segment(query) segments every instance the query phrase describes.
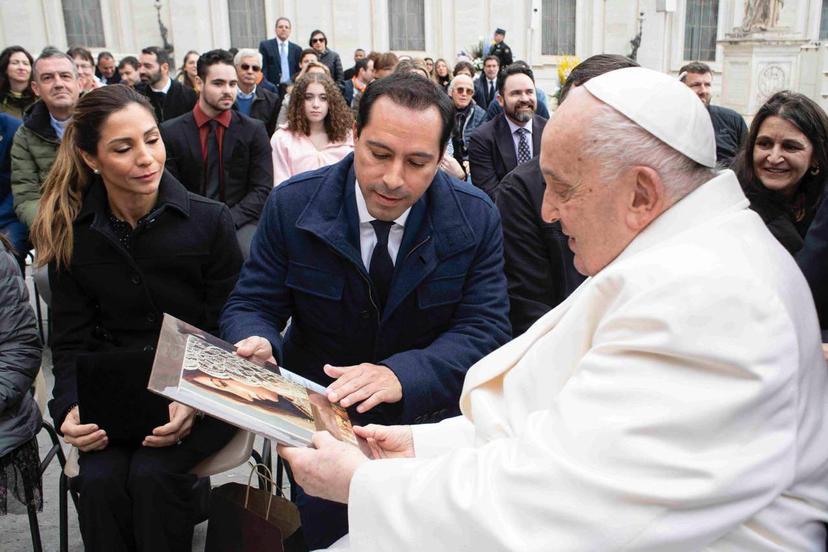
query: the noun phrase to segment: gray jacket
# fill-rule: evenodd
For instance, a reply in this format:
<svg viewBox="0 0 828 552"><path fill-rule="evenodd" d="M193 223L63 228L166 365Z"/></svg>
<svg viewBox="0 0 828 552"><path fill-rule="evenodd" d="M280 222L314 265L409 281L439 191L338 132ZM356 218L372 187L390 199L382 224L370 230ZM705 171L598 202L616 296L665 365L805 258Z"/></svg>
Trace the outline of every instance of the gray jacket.
<svg viewBox="0 0 828 552"><path fill-rule="evenodd" d="M0 457L4 456L36 435L40 431L41 413L30 391L40 366L42 349L37 332L35 315L29 303L29 296L16 259L0 244Z"/></svg>

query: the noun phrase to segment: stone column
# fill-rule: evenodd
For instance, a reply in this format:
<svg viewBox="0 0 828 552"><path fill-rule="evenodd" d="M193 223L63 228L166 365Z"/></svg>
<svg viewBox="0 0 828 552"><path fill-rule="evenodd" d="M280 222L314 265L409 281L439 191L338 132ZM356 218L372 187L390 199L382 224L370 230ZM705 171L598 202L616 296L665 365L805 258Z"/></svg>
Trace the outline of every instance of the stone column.
<svg viewBox="0 0 828 552"><path fill-rule="evenodd" d="M785 89L798 89L799 59L802 46L808 42L799 36L788 33L784 28L774 30L729 34L726 39L719 41L724 50L721 104L735 110L748 118L752 117L763 103L775 92Z"/></svg>

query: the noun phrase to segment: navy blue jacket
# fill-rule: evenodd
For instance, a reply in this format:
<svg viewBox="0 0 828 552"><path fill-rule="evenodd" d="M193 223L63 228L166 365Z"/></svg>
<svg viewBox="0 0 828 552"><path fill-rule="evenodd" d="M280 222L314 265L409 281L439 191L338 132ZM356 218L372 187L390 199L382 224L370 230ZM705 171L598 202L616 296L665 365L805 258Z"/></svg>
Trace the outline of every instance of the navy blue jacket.
<svg viewBox="0 0 828 552"><path fill-rule="evenodd" d="M374 305L372 284L360 255L352 153L339 163L296 176L272 190L252 244L250 256L219 321L223 337L232 343L255 334L269 340L280 365L322 384L332 381L321 369L325 363L341 366L370 362L388 366L402 383L402 403L381 405L361 416L350 413L358 422L417 423L434 421L458 414L458 400L468 367L510 339L507 288L503 267L503 241L499 215L495 206L482 192L439 171L425 194L411 207L386 306L381 314ZM291 324L283 339L279 334L291 316Z"/></svg>
<svg viewBox="0 0 828 552"><path fill-rule="evenodd" d="M281 58L279 53L278 40L274 38L261 41L259 45L259 51L262 55L263 59L263 67L264 77L271 83L278 86L281 79ZM299 45L292 42L288 42L288 64L292 78L299 73L299 63L302 49Z"/></svg>

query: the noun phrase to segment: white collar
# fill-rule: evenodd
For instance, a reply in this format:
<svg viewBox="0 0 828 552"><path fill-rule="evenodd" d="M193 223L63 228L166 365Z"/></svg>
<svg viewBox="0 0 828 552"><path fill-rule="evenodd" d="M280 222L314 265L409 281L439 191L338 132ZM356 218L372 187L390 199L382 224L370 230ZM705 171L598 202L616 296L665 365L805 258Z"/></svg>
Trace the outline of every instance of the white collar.
<svg viewBox="0 0 828 552"><path fill-rule="evenodd" d="M510 134L514 134L519 128L523 128L527 130L531 136L532 133L532 125L534 116L533 114L533 118L528 121L522 125L517 125L510 119L504 114L504 117L509 126L510 130Z"/></svg>
<svg viewBox="0 0 828 552"><path fill-rule="evenodd" d="M377 219L369 213L366 202L360 187L355 180L355 189L356 201L359 219L360 224L368 223ZM393 222L404 228L406 221L412 207L409 207L396 219Z"/></svg>
<svg viewBox="0 0 828 552"><path fill-rule="evenodd" d="M631 256L679 233L697 227L699 224L717 217L749 208L749 203L735 174L731 169L719 171L717 176L706 182L681 199L665 211L636 236L611 264Z"/></svg>
<svg viewBox="0 0 828 552"><path fill-rule="evenodd" d="M158 89L151 87L151 90L154 92L167 94L172 86L172 80L169 76L167 79L167 83L165 87L161 89Z"/></svg>
<svg viewBox="0 0 828 552"><path fill-rule="evenodd" d="M249 94L244 93L240 87L237 90L237 96L242 98L243 99L250 99L254 97L256 92L256 89L257 85L254 85L253 89L252 90Z"/></svg>

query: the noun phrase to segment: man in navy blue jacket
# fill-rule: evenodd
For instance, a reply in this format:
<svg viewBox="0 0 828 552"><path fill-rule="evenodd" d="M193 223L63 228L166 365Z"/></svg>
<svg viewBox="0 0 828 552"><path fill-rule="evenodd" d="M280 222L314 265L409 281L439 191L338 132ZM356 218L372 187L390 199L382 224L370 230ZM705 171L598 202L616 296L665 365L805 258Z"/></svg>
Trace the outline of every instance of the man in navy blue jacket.
<svg viewBox="0 0 828 552"><path fill-rule="evenodd" d="M409 73L380 80L368 87L361 100L355 134L355 152L337 164L293 178L272 191L252 244L250 256L221 318L222 336L238 345L239 354L277 361L288 369L329 386L329 399L348 408L357 423L379 422L388 424L432 422L455 415L465 373L471 365L509 339L507 286L503 268L502 233L497 209L483 192L446 175L437 169L454 122L451 100L430 82ZM347 507L298 493L306 542L311 549L328 546L347 531ZM289 318L293 320L283 339L279 334Z"/></svg>

